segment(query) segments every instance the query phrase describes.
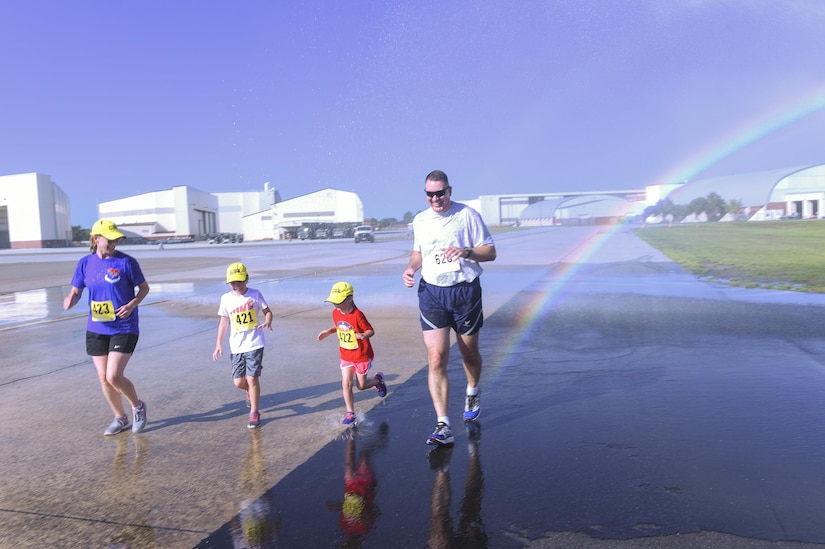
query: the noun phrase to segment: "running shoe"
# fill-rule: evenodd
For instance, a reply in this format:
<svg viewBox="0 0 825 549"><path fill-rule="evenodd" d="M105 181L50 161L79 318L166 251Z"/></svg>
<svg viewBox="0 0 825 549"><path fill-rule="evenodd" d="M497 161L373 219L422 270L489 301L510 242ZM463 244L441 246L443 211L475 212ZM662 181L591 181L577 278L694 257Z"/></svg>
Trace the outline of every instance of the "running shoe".
<svg viewBox="0 0 825 549"><path fill-rule="evenodd" d="M260 427L260 412L254 412L249 414L249 418L248 429L254 429Z"/></svg>
<svg viewBox="0 0 825 549"><path fill-rule="evenodd" d="M144 402L140 401L140 403L137 408L133 408L133 417L132 432L136 433L140 432L145 428L147 421L147 408Z"/></svg>
<svg viewBox="0 0 825 549"><path fill-rule="evenodd" d="M119 433L125 430L129 427L128 416L124 415L123 417L115 417L113 421L108 428L104 431L104 435L114 435Z"/></svg>
<svg viewBox="0 0 825 549"><path fill-rule="evenodd" d="M356 422L356 416L354 412L352 412L348 411L345 415L343 419L342 424L347 426L352 425Z"/></svg>
<svg viewBox="0 0 825 549"><path fill-rule="evenodd" d="M379 396L382 398L386 396L387 392L387 388L385 383L383 374L381 372L377 372L374 378L378 380L379 384L375 386Z"/></svg>
<svg viewBox="0 0 825 549"><path fill-rule="evenodd" d="M480 413L480 393L475 395L466 395L465 402L464 421L475 421L479 417Z"/></svg>
<svg viewBox="0 0 825 549"><path fill-rule="evenodd" d="M438 422L435 430L429 437L426 444L437 445L448 445L454 443L454 438L450 426L443 422Z"/></svg>

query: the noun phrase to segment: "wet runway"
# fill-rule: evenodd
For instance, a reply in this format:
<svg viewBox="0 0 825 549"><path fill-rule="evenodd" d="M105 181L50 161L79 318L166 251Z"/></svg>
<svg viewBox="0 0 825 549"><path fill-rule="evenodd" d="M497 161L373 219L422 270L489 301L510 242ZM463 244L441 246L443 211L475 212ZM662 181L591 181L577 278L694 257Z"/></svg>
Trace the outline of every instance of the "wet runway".
<svg viewBox="0 0 825 549"><path fill-rule="evenodd" d="M414 292L403 287L400 276L410 241L386 237L369 246L327 242L134 250L154 290L141 310L142 338L126 372L149 407L149 427L140 435L101 436L110 417L82 345L83 321L54 307L64 291L52 285L33 297L38 288L3 295L0 309L0 545L12 547L629 547L810 547L825 543L825 412L820 401L825 389L825 296L718 286L695 279L622 228L538 228L497 236L499 259L482 276L487 317L483 333L482 415L470 431L460 423L464 379L456 351L451 358L451 408L456 444L435 452L423 442L436 423L426 388L426 370ZM228 363L211 362L224 265L239 259L250 265L251 285L262 290L275 311L275 332L269 335L262 381L262 429L249 432L241 393L231 386ZM375 327L376 369L386 373L390 394L382 401L371 391L355 394L361 424L350 433L339 426L343 406L335 347L313 339L331 318L324 292L340 278L353 283L357 301ZM62 269L68 281L75 259L38 255L40 277ZM19 254L0 254L0 274L4 263L21 261Z"/></svg>

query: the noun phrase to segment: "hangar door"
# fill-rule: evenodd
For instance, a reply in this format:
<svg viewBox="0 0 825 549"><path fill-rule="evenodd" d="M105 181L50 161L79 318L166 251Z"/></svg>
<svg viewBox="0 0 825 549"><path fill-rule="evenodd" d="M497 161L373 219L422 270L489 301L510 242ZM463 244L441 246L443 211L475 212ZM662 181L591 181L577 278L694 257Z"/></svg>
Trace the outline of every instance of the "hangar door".
<svg viewBox="0 0 825 549"><path fill-rule="evenodd" d="M10 249L10 237L8 215L8 206L0 206L0 249Z"/></svg>

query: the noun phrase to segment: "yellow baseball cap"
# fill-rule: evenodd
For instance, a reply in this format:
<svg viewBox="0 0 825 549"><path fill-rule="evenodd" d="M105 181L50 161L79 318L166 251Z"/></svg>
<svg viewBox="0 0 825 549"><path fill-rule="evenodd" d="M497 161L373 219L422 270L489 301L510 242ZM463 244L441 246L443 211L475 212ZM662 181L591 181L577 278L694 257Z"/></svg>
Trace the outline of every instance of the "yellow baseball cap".
<svg viewBox="0 0 825 549"><path fill-rule="evenodd" d="M235 282L245 282L248 278L248 274L247 269L244 264L240 263L233 263L227 268L226 277L226 283Z"/></svg>
<svg viewBox="0 0 825 549"><path fill-rule="evenodd" d="M116 240L124 237L124 234L118 230L117 225L112 221L104 219L99 219L93 226L90 232L91 237L99 235L102 236L108 240Z"/></svg>
<svg viewBox="0 0 825 549"><path fill-rule="evenodd" d="M354 293L353 287L347 282L342 281L334 284L328 297L325 301L336 304L340 304L348 297L353 295Z"/></svg>

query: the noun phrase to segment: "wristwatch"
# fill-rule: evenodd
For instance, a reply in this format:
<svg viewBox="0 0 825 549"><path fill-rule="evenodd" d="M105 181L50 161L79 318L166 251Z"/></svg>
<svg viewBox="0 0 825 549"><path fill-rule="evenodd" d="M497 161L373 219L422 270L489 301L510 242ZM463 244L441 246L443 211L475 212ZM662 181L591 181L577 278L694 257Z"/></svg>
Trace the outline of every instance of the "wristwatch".
<svg viewBox="0 0 825 549"><path fill-rule="evenodd" d="M474 250L470 247L465 247L464 250L464 258L469 258L473 251Z"/></svg>

